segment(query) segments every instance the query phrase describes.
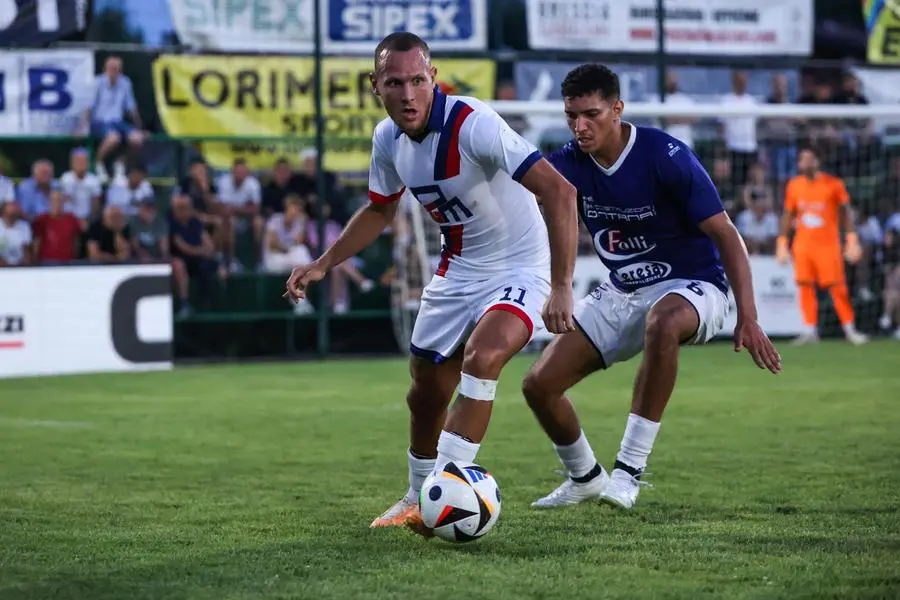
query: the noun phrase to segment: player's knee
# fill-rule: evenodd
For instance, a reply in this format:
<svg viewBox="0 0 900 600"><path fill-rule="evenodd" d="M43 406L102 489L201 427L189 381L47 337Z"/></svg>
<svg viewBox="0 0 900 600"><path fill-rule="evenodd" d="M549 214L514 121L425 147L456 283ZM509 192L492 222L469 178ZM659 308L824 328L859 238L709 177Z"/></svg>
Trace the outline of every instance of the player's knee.
<svg viewBox="0 0 900 600"><path fill-rule="evenodd" d="M696 314L687 314L685 309L680 307L667 307L659 310L652 310L647 317L644 336L645 348L654 348L676 346L685 338L690 336L691 321L696 321Z"/></svg>
<svg viewBox="0 0 900 600"><path fill-rule="evenodd" d="M540 408L544 406L549 398L553 397L554 393L553 387L547 376L539 369L532 368L526 375L522 384L522 392L528 405L533 409Z"/></svg>
<svg viewBox="0 0 900 600"><path fill-rule="evenodd" d="M467 345L464 352L462 370L474 377L485 379L497 379L503 367L508 359L508 353L505 349L491 345L487 346L477 345Z"/></svg>

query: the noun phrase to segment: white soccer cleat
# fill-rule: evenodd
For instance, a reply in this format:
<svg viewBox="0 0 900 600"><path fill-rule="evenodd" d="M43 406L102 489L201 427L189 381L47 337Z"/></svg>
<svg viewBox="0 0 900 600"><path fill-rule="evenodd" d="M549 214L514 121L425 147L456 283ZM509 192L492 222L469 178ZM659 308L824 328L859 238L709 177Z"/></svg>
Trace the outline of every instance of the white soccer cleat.
<svg viewBox="0 0 900 600"><path fill-rule="evenodd" d="M641 486L653 487L648 483L640 480L625 471L621 469L614 469L609 479L609 483L604 490L600 497L602 502L618 508L629 510L634 506Z"/></svg>
<svg viewBox="0 0 900 600"><path fill-rule="evenodd" d="M802 334L794 339L792 345L799 346L818 343L819 339L818 333L814 332L808 332Z"/></svg>
<svg viewBox="0 0 900 600"><path fill-rule="evenodd" d="M869 342L869 338L865 335L856 331L850 331L845 333L847 341L854 345L858 346L863 345Z"/></svg>
<svg viewBox="0 0 900 600"><path fill-rule="evenodd" d="M548 495L535 501L530 505L534 508L555 508L573 505L590 500L599 500L610 479L605 470L601 470L601 473L586 483L578 483L567 477L563 483Z"/></svg>

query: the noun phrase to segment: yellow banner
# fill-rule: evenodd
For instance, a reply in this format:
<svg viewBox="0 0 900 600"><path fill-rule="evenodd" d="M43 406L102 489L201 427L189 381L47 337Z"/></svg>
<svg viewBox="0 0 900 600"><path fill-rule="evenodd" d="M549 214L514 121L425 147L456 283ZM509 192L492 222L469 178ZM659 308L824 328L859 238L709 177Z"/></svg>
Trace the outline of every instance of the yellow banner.
<svg viewBox="0 0 900 600"><path fill-rule="evenodd" d="M154 89L158 112L167 133L173 136L257 136L265 138L304 138L293 141L209 142L203 144L203 153L209 163L216 168L228 168L235 157L244 157L253 169L270 169L279 156L285 156L295 162L301 151L312 146L315 129L313 59L264 56L163 55L153 62ZM372 68L372 60L327 58L323 64L323 108L326 131L325 167L331 171L367 171L373 128L386 114L377 97L371 93L368 75ZM450 93L493 99L496 65L491 60L435 59L440 85Z"/></svg>
<svg viewBox="0 0 900 600"><path fill-rule="evenodd" d="M863 3L864 16L866 21L868 35L867 58L869 62L881 64L900 64L900 0L868 0Z"/></svg>

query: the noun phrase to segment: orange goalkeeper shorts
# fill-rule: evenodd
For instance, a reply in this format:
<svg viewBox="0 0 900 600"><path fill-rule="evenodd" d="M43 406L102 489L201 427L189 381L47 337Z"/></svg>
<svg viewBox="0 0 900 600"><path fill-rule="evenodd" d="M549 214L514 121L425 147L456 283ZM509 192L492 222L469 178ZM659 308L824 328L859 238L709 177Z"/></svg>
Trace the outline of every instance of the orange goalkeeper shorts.
<svg viewBox="0 0 900 600"><path fill-rule="evenodd" d="M819 247L814 249L794 248L793 259L796 282L800 285L815 285L822 288L829 287L845 283L844 259L839 246Z"/></svg>

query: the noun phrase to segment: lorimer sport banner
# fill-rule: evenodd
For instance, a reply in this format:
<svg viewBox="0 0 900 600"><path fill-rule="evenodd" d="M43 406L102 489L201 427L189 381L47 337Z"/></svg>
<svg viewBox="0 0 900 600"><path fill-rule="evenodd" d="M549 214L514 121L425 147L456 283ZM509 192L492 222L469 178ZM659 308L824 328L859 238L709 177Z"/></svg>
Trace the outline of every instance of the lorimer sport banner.
<svg viewBox="0 0 900 600"><path fill-rule="evenodd" d="M216 167L227 169L234 157L242 156L255 168L270 168L279 155L294 157L311 145L315 131L313 59L261 56L162 55L152 64L157 109L167 133L174 136L248 136L306 138L295 142L220 142L204 144L204 156ZM375 125L387 115L377 98L371 91L368 75L372 69L372 59L335 59L325 59L323 73L323 106L326 124L326 168L337 171L367 171L370 156L371 138ZM491 60L435 60L439 82L446 91L488 100L494 98L495 66Z"/></svg>
<svg viewBox="0 0 900 600"><path fill-rule="evenodd" d="M0 135L17 136L63 135L77 131L82 113L90 103L92 97L94 74L94 57L90 50L29 50L0 52Z"/></svg>
<svg viewBox="0 0 900 600"><path fill-rule="evenodd" d="M665 0L666 51L675 54L718 55L808 55L812 52L814 19L813 0ZM529 43L533 49L551 49L648 53L657 51L657 35L656 0L526 0Z"/></svg>
<svg viewBox="0 0 900 600"><path fill-rule="evenodd" d="M900 64L900 0L862 0L863 12L868 36L867 57L870 62L885 64Z"/></svg>
<svg viewBox="0 0 900 600"><path fill-rule="evenodd" d="M440 51L483 50L487 45L486 0L319 0L322 17L322 39L324 52L339 54L370 53L384 36L394 31L411 31L425 38L433 49ZM305 54L313 52L313 0L169 0L173 24L182 43L205 50Z"/></svg>

